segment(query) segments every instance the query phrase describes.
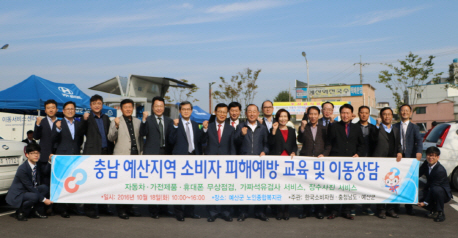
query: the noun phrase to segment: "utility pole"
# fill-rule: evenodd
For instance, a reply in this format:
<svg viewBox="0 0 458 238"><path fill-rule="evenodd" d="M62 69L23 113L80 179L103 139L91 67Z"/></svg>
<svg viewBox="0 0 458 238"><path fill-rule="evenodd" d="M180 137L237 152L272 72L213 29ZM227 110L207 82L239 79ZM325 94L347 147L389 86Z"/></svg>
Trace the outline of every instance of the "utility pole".
<svg viewBox="0 0 458 238"><path fill-rule="evenodd" d="M359 64L360 66L360 84L363 84L363 78L362 71L362 67L366 65L369 65L369 63L362 63L361 56L360 54L360 62L358 63L354 63L354 65Z"/></svg>

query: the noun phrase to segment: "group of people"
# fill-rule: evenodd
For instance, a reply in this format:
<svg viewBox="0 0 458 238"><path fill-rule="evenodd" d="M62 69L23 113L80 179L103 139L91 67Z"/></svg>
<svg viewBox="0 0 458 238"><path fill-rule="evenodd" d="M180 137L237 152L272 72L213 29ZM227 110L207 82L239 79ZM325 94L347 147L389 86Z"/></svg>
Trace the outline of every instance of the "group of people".
<svg viewBox="0 0 458 238"><path fill-rule="evenodd" d="M27 162L20 165L11 187L6 197L7 203L18 209L15 215L18 220L25 221L28 217L47 218L46 214L57 212L64 218L70 218L70 213L83 214L98 220L100 214L115 215L108 205L84 204L84 213L74 204L53 204L47 197L49 193L51 157L53 154L62 155L79 155L85 137L83 154L88 155L261 155L288 156L292 158L297 155L319 157L328 156L351 157L393 157L399 161L403 158L415 158L419 160L422 156L422 140L417 126L409 121L412 111L409 105L400 106L401 122L392 125L393 113L391 108L382 108L376 126L368 122L370 109L366 106L358 108L359 122L355 124L351 122L353 115L353 108L349 103L340 107L340 121L334 121L333 117L334 105L330 102L322 103L321 108L314 106L308 107L297 133L294 128L286 126L292 117L287 110L280 109L273 116L273 103L268 100L263 102L261 107L263 118L257 105L251 103L245 108L246 120L240 118L242 108L240 103L234 101L228 105L220 103L215 106L215 120L203 122L201 130L197 122L190 120L193 108L192 104L186 101L179 104L180 119L172 119L164 115L165 103L163 98L155 96L152 100L151 115L145 111L141 120L133 116L134 102L130 99L123 99L120 104L122 115L111 121L108 116L102 113L103 98L97 94L90 98L91 113L85 113L80 121L75 120L75 103L70 101L63 105L63 119L57 120L57 103L53 99L45 102L45 119L38 116L32 138L29 137L26 152ZM438 221L445 221L444 206L452 197L445 170L438 161L440 153L439 148L433 147L426 150L427 160L421 167L420 174L428 177L428 183L418 205L426 208L431 212L427 215ZM248 205L223 205L219 207L207 204L206 209L208 213L207 222L213 222L218 217L231 222L236 215L238 221L244 221L248 216ZM198 219L194 205L174 205L174 213L170 212L167 205L149 205L148 210L152 218L157 219L161 216L175 216L178 221L184 221L185 217ZM352 220L356 217L355 205L327 205L327 219L333 219L339 215ZM303 205L303 210L299 216L300 220L309 216L314 212L316 217L322 220L325 216L325 205ZM377 204L377 216L384 219L388 216L398 218L399 205ZM116 205L117 215L123 219L140 215L132 205ZM276 219L289 220L289 205L272 205L271 209ZM270 220L266 215L267 205L254 205L255 218L265 221ZM371 215L375 214L368 205L363 205L363 213ZM415 211L411 205L405 205L407 214L414 215ZM297 140L303 145L299 152ZM40 140L39 146L32 139Z"/></svg>

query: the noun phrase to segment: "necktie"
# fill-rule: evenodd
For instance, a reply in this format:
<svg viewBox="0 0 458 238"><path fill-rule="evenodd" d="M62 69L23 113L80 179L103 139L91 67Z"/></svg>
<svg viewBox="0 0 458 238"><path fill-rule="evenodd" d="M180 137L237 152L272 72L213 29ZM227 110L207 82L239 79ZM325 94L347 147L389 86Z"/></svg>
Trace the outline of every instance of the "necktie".
<svg viewBox="0 0 458 238"><path fill-rule="evenodd" d="M231 127L237 128L235 126L235 122L233 120L231 124L233 126Z"/></svg>
<svg viewBox="0 0 458 238"><path fill-rule="evenodd" d="M347 138L348 138L349 134L349 129L348 131L349 124L346 124L345 126L345 130Z"/></svg>
<svg viewBox="0 0 458 238"><path fill-rule="evenodd" d="M327 128L329 124L329 120L326 120L326 126Z"/></svg>
<svg viewBox="0 0 458 238"><path fill-rule="evenodd" d="M188 152L191 153L194 151L191 135L190 128L190 122L187 122L186 125L186 131L188 143Z"/></svg>
<svg viewBox="0 0 458 238"><path fill-rule="evenodd" d="M32 172L32 179L33 185L36 189L37 184L36 177L36 165L35 165Z"/></svg>
<svg viewBox="0 0 458 238"><path fill-rule="evenodd" d="M164 147L165 143L164 135L163 130L162 118L160 117L158 117L159 123L158 122L159 128L159 130L161 138L161 143L160 147Z"/></svg>
<svg viewBox="0 0 458 238"><path fill-rule="evenodd" d="M220 125L219 123L217 132L218 136L218 141L220 144L221 140L221 123Z"/></svg>
<svg viewBox="0 0 458 238"><path fill-rule="evenodd" d="M403 153L405 153L406 145L405 131L404 129L405 125L403 123L402 125L401 132L402 140L403 144L402 142L402 147Z"/></svg>

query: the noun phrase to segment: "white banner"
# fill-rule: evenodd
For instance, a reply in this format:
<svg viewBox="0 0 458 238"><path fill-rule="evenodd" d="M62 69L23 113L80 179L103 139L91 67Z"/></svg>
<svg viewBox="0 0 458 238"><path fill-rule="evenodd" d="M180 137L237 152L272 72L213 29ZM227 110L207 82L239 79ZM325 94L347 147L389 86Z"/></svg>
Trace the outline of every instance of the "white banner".
<svg viewBox="0 0 458 238"><path fill-rule="evenodd" d="M113 156L94 156L54 156L52 162L51 201L59 203L133 204L297 204L333 204L396 203L417 204L418 173L419 163L416 159L403 159L398 163L394 158L306 157L296 156L293 160L288 156Z"/></svg>

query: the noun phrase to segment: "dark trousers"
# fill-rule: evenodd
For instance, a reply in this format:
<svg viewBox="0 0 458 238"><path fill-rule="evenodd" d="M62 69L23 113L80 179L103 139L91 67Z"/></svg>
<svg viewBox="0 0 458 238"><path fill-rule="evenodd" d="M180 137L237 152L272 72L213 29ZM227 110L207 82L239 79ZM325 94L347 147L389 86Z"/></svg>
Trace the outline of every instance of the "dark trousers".
<svg viewBox="0 0 458 238"><path fill-rule="evenodd" d="M255 205L254 208L255 215L258 215L256 216L263 214L265 215L266 213L267 205Z"/></svg>
<svg viewBox="0 0 458 238"><path fill-rule="evenodd" d="M288 216L289 214L289 205L271 205L271 207L272 213L276 216L286 215L285 214Z"/></svg>
<svg viewBox="0 0 458 238"><path fill-rule="evenodd" d="M148 209L152 216L153 215L157 215L164 214L166 215L168 212L168 205L150 205L149 204Z"/></svg>
<svg viewBox="0 0 458 238"><path fill-rule="evenodd" d="M418 200L421 202L427 197L429 197L429 202L427 207L426 208L431 211L442 212L444 211L444 204L450 201L451 199L447 194L445 189L439 186L433 186L428 189L423 190L423 195L421 199Z"/></svg>
<svg viewBox="0 0 458 238"><path fill-rule="evenodd" d="M217 208L217 205L206 205L206 209L210 217L215 217L219 215L219 214L223 217L229 217L231 213L232 205L221 205L220 212Z"/></svg>
<svg viewBox="0 0 458 238"><path fill-rule="evenodd" d="M44 173L46 166L47 168L48 162L39 162L41 161L37 162L38 167L37 167L40 171L40 184L44 184L48 186L49 189L50 183L50 174L45 172Z"/></svg>
<svg viewBox="0 0 458 238"><path fill-rule="evenodd" d="M234 213L237 214L239 216L243 215L248 216L249 208L249 206L247 205L235 205L234 207L233 205Z"/></svg>
<svg viewBox="0 0 458 238"><path fill-rule="evenodd" d="M21 212L25 214L25 216L28 216L32 208L32 207L36 207L34 209L43 214L43 208L44 203L41 201L39 201L39 194L32 192L27 192L23 194L23 199L21 207L19 208L17 212ZM49 187L44 184L42 185L37 186L37 188L40 194L46 197L49 191Z"/></svg>
<svg viewBox="0 0 458 238"><path fill-rule="evenodd" d="M194 215L195 205L174 205L174 211L177 216L179 215L184 216ZM183 208L184 206L184 210Z"/></svg>
<svg viewBox="0 0 458 238"><path fill-rule="evenodd" d="M377 204L377 212L379 213L383 212L390 211L394 210L396 206L396 204Z"/></svg>
<svg viewBox="0 0 458 238"><path fill-rule="evenodd" d="M324 205L320 204L316 204L318 205L303 205L303 214L310 214L311 212L312 206L313 206L315 210L315 214L320 213L324 213Z"/></svg>
<svg viewBox="0 0 458 238"><path fill-rule="evenodd" d="M133 205L116 205L116 210L118 214L118 215L132 211L133 207Z"/></svg>

